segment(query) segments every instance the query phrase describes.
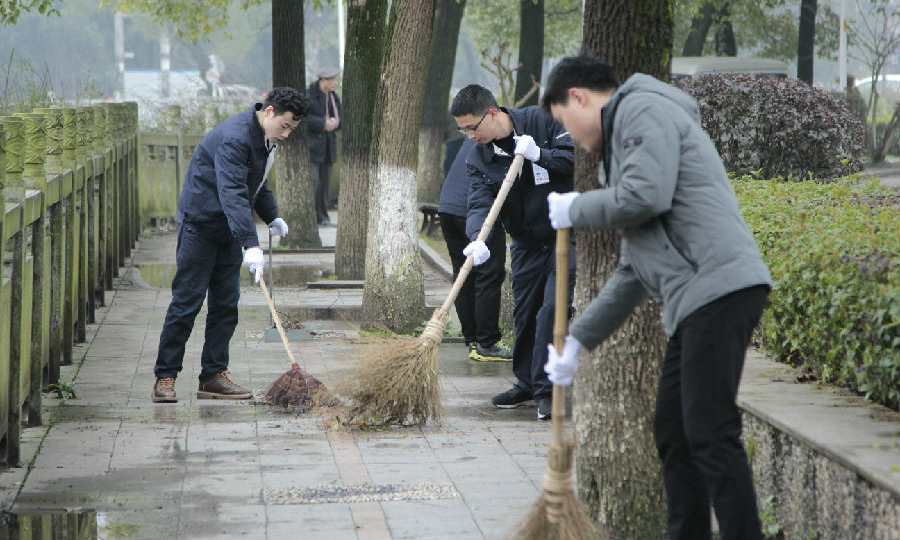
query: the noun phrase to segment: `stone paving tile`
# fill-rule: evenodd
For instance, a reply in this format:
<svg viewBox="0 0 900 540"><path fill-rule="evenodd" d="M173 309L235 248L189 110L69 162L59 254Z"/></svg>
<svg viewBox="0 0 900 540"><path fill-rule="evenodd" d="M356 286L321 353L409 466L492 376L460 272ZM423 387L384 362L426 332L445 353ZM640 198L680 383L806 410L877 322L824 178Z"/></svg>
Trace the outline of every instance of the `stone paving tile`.
<svg viewBox="0 0 900 540"><path fill-rule="evenodd" d="M421 463L385 463L380 464L369 464L367 468L373 484L431 484L450 485L451 481L449 476L441 467L425 466Z"/></svg>

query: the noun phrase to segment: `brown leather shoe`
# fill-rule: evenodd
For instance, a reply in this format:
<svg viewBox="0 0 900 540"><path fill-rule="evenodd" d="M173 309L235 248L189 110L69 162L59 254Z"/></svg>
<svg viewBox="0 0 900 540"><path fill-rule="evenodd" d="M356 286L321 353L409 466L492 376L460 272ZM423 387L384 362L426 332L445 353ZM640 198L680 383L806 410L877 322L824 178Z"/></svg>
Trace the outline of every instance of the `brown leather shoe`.
<svg viewBox="0 0 900 540"><path fill-rule="evenodd" d="M251 398L252 394L249 390L242 388L231 380L227 371L223 371L213 376L207 380L200 382L197 395L197 399L230 399L234 400L247 399Z"/></svg>
<svg viewBox="0 0 900 540"><path fill-rule="evenodd" d="M152 401L158 403L173 403L177 402L176 394L174 390L175 378L157 378L152 390L151 395Z"/></svg>

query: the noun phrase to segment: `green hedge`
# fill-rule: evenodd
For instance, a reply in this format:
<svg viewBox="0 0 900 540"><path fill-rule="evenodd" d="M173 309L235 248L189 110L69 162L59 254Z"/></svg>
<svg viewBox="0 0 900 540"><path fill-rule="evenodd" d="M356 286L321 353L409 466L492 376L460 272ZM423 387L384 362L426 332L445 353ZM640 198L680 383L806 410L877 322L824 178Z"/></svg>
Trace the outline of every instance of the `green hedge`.
<svg viewBox="0 0 900 540"><path fill-rule="evenodd" d="M870 399L896 409L900 400L900 194L874 183L854 186L855 177L828 184L807 182L759 181L746 176L732 181L746 220L754 234L772 274L775 286L761 325L763 346L779 361L806 368L823 381L845 385L864 394Z"/></svg>

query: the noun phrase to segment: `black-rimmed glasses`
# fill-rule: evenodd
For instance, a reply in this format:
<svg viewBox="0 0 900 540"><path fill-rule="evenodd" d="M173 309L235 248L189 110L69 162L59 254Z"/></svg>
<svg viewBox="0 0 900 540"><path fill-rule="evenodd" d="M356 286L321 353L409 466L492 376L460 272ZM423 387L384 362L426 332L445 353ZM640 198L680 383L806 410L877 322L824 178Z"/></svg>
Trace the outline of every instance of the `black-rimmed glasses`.
<svg viewBox="0 0 900 540"><path fill-rule="evenodd" d="M491 110L487 110L481 118L475 125L474 127L468 128L458 128L458 130L461 134L466 135L470 132L475 132L478 128L486 116Z"/></svg>

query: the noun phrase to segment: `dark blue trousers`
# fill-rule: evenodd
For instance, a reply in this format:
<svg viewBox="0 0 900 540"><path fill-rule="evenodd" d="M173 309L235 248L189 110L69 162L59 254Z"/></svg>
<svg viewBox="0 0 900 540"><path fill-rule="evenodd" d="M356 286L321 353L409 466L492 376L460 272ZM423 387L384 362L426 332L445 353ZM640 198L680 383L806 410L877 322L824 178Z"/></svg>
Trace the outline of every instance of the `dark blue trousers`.
<svg viewBox="0 0 900 540"><path fill-rule="evenodd" d="M547 346L553 340L553 323L555 308L555 283L556 277L555 254L555 242L551 241L535 246L526 246L515 242L510 246L512 290L514 299L515 343L513 349L513 372L517 379L516 385L532 394L534 398L552 396L552 385L544 369L547 359ZM575 242L572 238L569 249L568 297L571 308L575 279Z"/></svg>
<svg viewBox="0 0 900 540"><path fill-rule="evenodd" d="M182 369L186 343L191 334L195 319L206 298L208 310L202 354L200 379L205 379L227 369L229 364L229 345L238 321L238 303L240 295L240 273L243 257L240 245L236 241L223 242L213 241L203 236L188 224L179 224L176 254L177 269L172 284L172 300L168 308L160 340L156 365L154 371L157 377L175 377Z"/></svg>

